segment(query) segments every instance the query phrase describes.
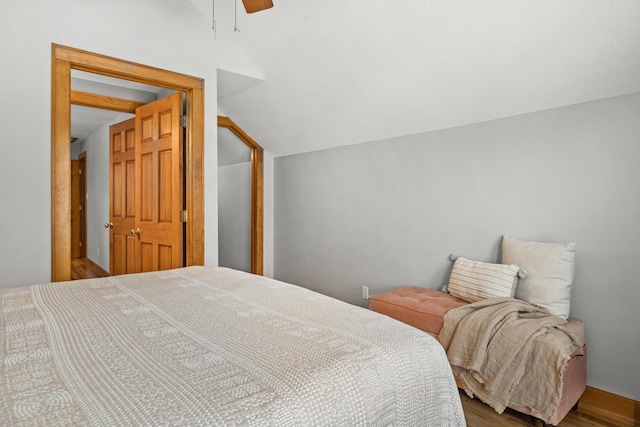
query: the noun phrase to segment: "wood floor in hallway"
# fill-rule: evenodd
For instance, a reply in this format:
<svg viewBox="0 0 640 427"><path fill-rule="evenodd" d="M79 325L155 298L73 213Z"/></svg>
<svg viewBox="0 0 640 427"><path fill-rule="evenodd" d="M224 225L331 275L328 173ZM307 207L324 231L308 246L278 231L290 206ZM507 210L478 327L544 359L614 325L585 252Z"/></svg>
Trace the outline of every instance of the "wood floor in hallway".
<svg viewBox="0 0 640 427"><path fill-rule="evenodd" d="M71 279L74 280L102 277L106 277L110 274L88 258L79 258L77 259L71 259Z"/></svg>

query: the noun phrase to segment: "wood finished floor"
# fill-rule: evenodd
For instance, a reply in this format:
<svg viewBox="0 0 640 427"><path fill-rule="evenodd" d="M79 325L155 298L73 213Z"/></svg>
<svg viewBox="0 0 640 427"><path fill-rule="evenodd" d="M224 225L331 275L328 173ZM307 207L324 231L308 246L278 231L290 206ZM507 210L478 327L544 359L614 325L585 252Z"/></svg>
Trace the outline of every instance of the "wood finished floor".
<svg viewBox="0 0 640 427"><path fill-rule="evenodd" d="M71 280L76 280L92 278L103 277L108 276L108 273L88 258L80 258L76 259L71 259Z"/></svg>
<svg viewBox="0 0 640 427"><path fill-rule="evenodd" d="M460 395L467 424L470 427L496 427L519 426L544 426L545 424L533 417L508 409L502 414L497 414L493 409L476 399L471 399L461 390ZM558 426L559 427L634 427L634 423L622 423L617 420L587 413L578 406L578 410L571 410Z"/></svg>

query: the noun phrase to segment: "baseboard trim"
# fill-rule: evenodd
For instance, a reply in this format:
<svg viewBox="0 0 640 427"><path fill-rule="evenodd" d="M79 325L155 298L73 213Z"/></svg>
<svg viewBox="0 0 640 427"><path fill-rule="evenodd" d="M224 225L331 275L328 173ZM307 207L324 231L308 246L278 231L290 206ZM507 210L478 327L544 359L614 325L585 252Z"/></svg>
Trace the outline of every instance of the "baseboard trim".
<svg viewBox="0 0 640 427"><path fill-rule="evenodd" d="M598 417L603 417L617 420L627 426L640 426L640 402L592 387L588 386L579 401L578 411Z"/></svg>

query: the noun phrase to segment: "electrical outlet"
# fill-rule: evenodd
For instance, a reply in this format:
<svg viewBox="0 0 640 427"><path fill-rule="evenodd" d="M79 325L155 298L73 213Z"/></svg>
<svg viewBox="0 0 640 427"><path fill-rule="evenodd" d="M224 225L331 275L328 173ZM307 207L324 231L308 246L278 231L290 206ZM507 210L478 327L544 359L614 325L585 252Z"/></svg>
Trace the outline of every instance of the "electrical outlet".
<svg viewBox="0 0 640 427"><path fill-rule="evenodd" d="M366 286L362 286L362 299L368 300L369 296L369 288Z"/></svg>

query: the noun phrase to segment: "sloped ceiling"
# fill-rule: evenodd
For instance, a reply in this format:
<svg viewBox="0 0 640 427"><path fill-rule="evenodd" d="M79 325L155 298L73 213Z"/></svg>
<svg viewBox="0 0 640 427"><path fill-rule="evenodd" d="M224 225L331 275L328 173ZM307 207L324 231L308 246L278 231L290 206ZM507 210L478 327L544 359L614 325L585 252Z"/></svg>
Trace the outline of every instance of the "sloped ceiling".
<svg viewBox="0 0 640 427"><path fill-rule="evenodd" d="M227 86L218 106L219 112L229 116L263 146L277 156L430 131L542 110L640 91L640 2L604 0L463 1L429 0L392 1L388 0L275 0L273 9L247 15L239 3L236 16L233 0L215 0L216 42L219 46L231 47L250 61L264 78L263 82L232 90ZM191 0L211 23L213 13L211 1Z"/></svg>

